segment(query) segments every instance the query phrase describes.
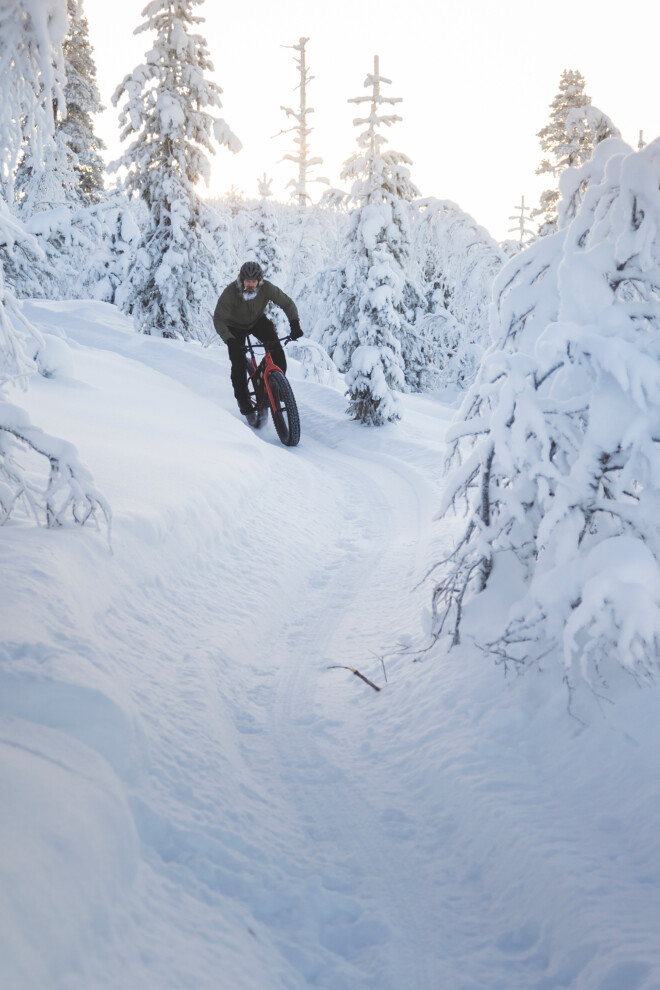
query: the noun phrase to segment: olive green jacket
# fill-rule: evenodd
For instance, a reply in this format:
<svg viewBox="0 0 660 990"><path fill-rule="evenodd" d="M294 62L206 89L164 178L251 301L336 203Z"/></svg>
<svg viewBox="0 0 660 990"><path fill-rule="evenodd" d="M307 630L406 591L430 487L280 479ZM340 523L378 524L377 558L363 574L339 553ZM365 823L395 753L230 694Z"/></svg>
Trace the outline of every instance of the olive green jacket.
<svg viewBox="0 0 660 990"><path fill-rule="evenodd" d="M299 319L295 302L280 289L268 281L264 280L253 300L245 300L237 282L232 283L224 289L218 300L213 317L215 330L226 343L232 338L232 328L243 334L248 334L264 313L268 303L272 302L283 310L289 321Z"/></svg>

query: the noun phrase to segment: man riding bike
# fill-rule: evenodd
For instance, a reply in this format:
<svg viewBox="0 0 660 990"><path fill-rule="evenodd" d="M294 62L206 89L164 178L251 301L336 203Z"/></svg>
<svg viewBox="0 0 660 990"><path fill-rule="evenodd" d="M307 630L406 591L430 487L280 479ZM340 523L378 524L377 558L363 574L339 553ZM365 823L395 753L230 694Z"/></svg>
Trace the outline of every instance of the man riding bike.
<svg viewBox="0 0 660 990"><path fill-rule="evenodd" d="M273 322L265 314L267 303L272 302L283 310L289 321L291 339L295 340L302 336L297 309L293 300L271 282L264 280L263 272L258 262L248 261L241 266L237 280L226 287L218 299L213 318L215 330L227 345L231 364L231 379L234 392L241 414L248 415L253 411L248 395L244 346L247 335L251 334L268 347L275 364L286 373L286 359Z"/></svg>

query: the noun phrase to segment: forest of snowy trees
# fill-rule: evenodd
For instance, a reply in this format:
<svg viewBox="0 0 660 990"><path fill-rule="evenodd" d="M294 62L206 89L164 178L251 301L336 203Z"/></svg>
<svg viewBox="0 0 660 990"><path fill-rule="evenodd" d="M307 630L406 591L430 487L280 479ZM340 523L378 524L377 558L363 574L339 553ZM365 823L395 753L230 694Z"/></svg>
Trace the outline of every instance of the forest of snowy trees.
<svg viewBox="0 0 660 990"><path fill-rule="evenodd" d="M506 257L489 234L451 202L419 199L405 154L389 150L384 132L401 118L380 109L400 101L384 92L391 82L376 70L365 78L366 93L350 101L365 106L353 155L348 148L343 176L347 189L329 189L316 206L308 194L319 159L311 157L305 38L294 46L300 78L301 106L284 110L292 119L296 153L284 156L298 167L289 204L272 202L264 175L261 201L247 201L231 195L220 201L201 198L213 153L238 153L241 142L221 116L221 89L208 78L213 66L204 37L198 33L200 0L151 0L135 32L146 36L145 60L119 84L111 100L117 108L124 150L119 160L104 166L93 120L101 105L82 0L51 0L32 4L17 23L12 3L3 3L7 50L17 53L2 63L3 90L12 95L2 110L7 152L3 164L3 208L6 221L22 231L21 249L7 241L2 255L5 290L15 299L38 297L56 299L90 297L113 303L132 316L138 332L206 341L213 332L210 316L220 289L234 278L241 262L252 257L299 302L307 335L318 342L347 376L350 415L375 425L396 418L396 392L453 384L461 387L473 376L487 341L486 301L491 280Z"/></svg>
<svg viewBox="0 0 660 990"><path fill-rule="evenodd" d="M399 394L423 390L465 396L452 429L444 512L464 512L464 537L436 572L434 634L459 642L467 604L501 575L510 588L508 618L484 646L506 664L529 665L558 650L571 683L579 676L600 687L607 678L602 657L613 650L625 667L643 679L656 666L660 639L660 549L655 524L660 421L657 342L660 257L660 144L632 151L606 114L592 105L579 71L563 71L548 123L538 134L545 156L537 172L553 179L532 216L539 220L534 235L501 245L452 201L419 197L408 156L390 149L386 135L400 119L377 56L357 97L356 149L348 149L339 189L328 189L315 206L309 196L313 167L305 89L308 78L304 37L294 46L301 82L301 107L288 109L298 151L286 157L297 167L290 203L273 202L265 174L259 200L201 198L213 154L239 153L241 141L221 115L221 89L209 79L213 60L200 30L202 0L150 0L135 31L145 36L145 60L119 83L114 94L124 151L118 161L106 165L93 119L102 107L82 0L0 1L0 140L0 523L20 505L45 524L110 518L110 510L71 446L30 423L20 406L20 393L36 370L47 374L49 345L23 316L21 300L90 298L116 304L143 333L206 343L214 334L211 315L218 293L250 258L297 301L310 350L305 365L313 376L332 366L345 379L348 415L372 427L399 419ZM17 454L25 448L44 456L47 466L42 485L20 468ZM614 578L617 561L630 576Z"/></svg>

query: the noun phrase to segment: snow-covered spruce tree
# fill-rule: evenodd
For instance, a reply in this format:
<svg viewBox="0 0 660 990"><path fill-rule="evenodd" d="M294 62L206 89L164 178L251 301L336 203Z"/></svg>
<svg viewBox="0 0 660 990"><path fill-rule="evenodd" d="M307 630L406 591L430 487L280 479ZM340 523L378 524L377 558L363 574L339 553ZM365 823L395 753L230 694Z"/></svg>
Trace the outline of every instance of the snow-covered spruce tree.
<svg viewBox="0 0 660 990"><path fill-rule="evenodd" d="M84 237L73 254L76 275L72 282L71 293L72 298L90 298L122 306L123 300L122 291L127 282L130 269L142 235L131 202L123 192L117 190L104 194L102 201L80 210L76 218L79 231Z"/></svg>
<svg viewBox="0 0 660 990"><path fill-rule="evenodd" d="M294 133L297 151L285 154L282 160L294 162L298 167L298 176L286 185L292 188L291 198L297 200L299 206L305 207L310 199L307 189L308 182L313 181L329 184L325 177L312 178L311 173L317 165L322 164L322 158L309 156L309 137L312 132L308 119L309 115L314 112L313 108L307 105L307 87L313 78L309 73L306 62L306 45L310 38L301 37L296 45L288 46L298 53L296 61L299 72L299 104L297 109L281 106L287 117L291 117L297 122L294 126L280 132L280 134Z"/></svg>
<svg viewBox="0 0 660 990"><path fill-rule="evenodd" d="M23 316L14 294L5 281L6 265L29 276L30 263L41 264L45 258L34 237L27 232L19 219L11 216L6 202L0 201L0 525L21 509L50 527L62 524L69 515L80 525L101 515L110 524L110 509L94 487L90 474L80 462L72 445L49 435L31 423L25 411L7 400L11 389L25 385L36 368L32 356L42 343L38 332ZM3 187L13 202L13 180L18 159L23 149L23 136L37 161L39 151L53 134L52 102L60 93L57 63L66 29L66 0L22 0L21 4L0 0L0 34L4 51L0 61L0 132ZM47 467L44 477L22 465L27 450L44 456Z"/></svg>
<svg viewBox="0 0 660 990"><path fill-rule="evenodd" d="M246 211L248 227L245 252L245 260L251 259L257 261L261 266L267 279L276 281L282 272L284 265L283 255L279 240L279 227L276 208L272 205L264 201L256 205L253 209Z"/></svg>
<svg viewBox="0 0 660 990"><path fill-rule="evenodd" d="M556 180L565 168L579 166L588 161L597 145L606 138L622 136L618 130L603 112L591 104L591 98L584 92L585 80L578 71L565 70L561 76L558 93L550 106L551 110L550 121L538 134L542 150L551 156L544 158L536 170L536 175L549 174ZM556 231L559 192L556 186L542 193L539 206L530 214L531 218L540 218L538 229L539 237Z"/></svg>
<svg viewBox="0 0 660 990"><path fill-rule="evenodd" d="M6 266L6 277L20 297L41 296L59 299L86 293L83 286L90 283L97 265L100 239L107 231L108 241L112 241L116 232L109 216L96 208L103 189L103 163L96 149L101 143L94 137L91 114L101 109L95 82L95 69L87 36L87 23L82 14L79 0L67 0L68 32L56 61L65 71L58 70L58 90L51 105L55 127L43 135L39 145L24 139L22 157L16 170L14 190L16 211L25 221L28 229L35 234L44 253L43 259L32 267L32 278L26 280L13 263Z"/></svg>
<svg viewBox="0 0 660 990"><path fill-rule="evenodd" d="M53 152L54 107L63 97L62 41L67 27L65 0L52 0L41 4L36 0L20 5L10 0L0 0L0 36L3 40L0 55L0 90L3 94L0 110L0 175L3 196L7 209L3 209L2 230L0 234L0 257L4 286L4 306L16 313L13 297L26 288L34 295L43 295L42 283L49 277L46 255L20 221L10 222L8 211L19 214L16 186L18 166L27 156L36 163L40 174L44 174L44 162ZM6 340L1 351L18 355L18 337L11 347ZM21 361L16 358L10 363L15 375ZM61 185L55 194L58 201L63 198ZM11 324L4 324L7 335Z"/></svg>
<svg viewBox="0 0 660 990"><path fill-rule="evenodd" d="M204 78L204 73L213 70L204 38L190 32L190 27L205 20L192 13L204 0L151 0L143 10L144 21L134 32L155 31L155 46L146 54L146 62L126 77L113 95L114 105L126 98L120 116L122 139L134 139L114 168L122 166L127 170L126 187L140 196L149 208L149 220L129 276L130 290L126 303L140 331L150 334L202 339L208 337L209 317L218 289L212 238L203 221L203 212L193 186L201 179L209 180L208 152L214 153L212 138L235 152L242 146L223 120L215 117L205 108L221 106L220 87Z"/></svg>
<svg viewBox="0 0 660 990"><path fill-rule="evenodd" d="M77 200L76 186L77 180L72 159L62 133L56 129L43 137L40 148L27 144L21 160L16 170L14 187L15 195L15 212L27 221L37 213L44 214Z"/></svg>
<svg viewBox="0 0 660 990"><path fill-rule="evenodd" d="M63 47L66 81L64 89L65 113L57 123L57 128L73 158L73 169L77 178L75 192L80 205L99 202L103 195L105 164L100 153L106 144L95 134L93 116L103 110L96 81L96 67L89 38L88 23L83 11L83 0L67 0L68 16L68 30Z"/></svg>
<svg viewBox="0 0 660 990"><path fill-rule="evenodd" d="M420 299L407 279L411 248L411 200L419 194L410 178L408 158L399 152L383 150L387 139L378 131L402 119L395 114L383 113L383 105L399 103L401 99L383 96L380 84L391 82L379 72L379 58L375 56L373 73L367 74L364 86L371 89L371 95L353 98L349 102L370 104L369 116L353 120L356 127L367 126L358 138L359 151L346 162L341 177L352 182L351 199L355 205L342 251L343 265L329 279L323 303L323 314L314 331L341 371L345 371L349 397L348 413L354 418L369 425L378 425L400 418L395 392L406 388L405 370L416 387L419 368L424 363L411 322L414 306Z"/></svg>
<svg viewBox="0 0 660 990"><path fill-rule="evenodd" d="M65 203L79 204L77 164L76 153L70 145L66 126L68 78L66 74L70 66L65 57L66 36L63 43L58 43L52 51L53 67L52 101L48 101L42 96L41 120L37 123L38 131L35 135L28 132L24 121L22 143L22 152L15 170L13 189L13 203L15 210L27 220L36 214L58 209ZM62 247L55 236L54 243L45 247L56 254ZM66 0L69 19L73 7L77 6L78 0Z"/></svg>
<svg viewBox="0 0 660 990"><path fill-rule="evenodd" d="M348 214L312 204L304 210L290 206L281 211L280 238L284 255L285 290L297 300L298 308L305 307L305 300L309 302L308 313L302 318L305 326L311 327L316 320L324 287L331 283L335 272L329 266L337 264L348 229ZM325 302L323 312L327 311Z"/></svg>
<svg viewBox="0 0 660 990"><path fill-rule="evenodd" d="M343 381L335 364L321 345L310 339L318 328L320 314L329 313L332 303L326 302L329 285L334 287L337 271L329 267L340 258L346 227L347 215L337 213L319 205L309 205L305 208L281 204L279 208L279 241L283 255L282 287L296 302L303 328L307 331L304 339L291 345L291 354L301 362L305 376L326 384L342 385Z"/></svg>
<svg viewBox="0 0 660 990"><path fill-rule="evenodd" d="M33 0L20 4L12 0L0 0L0 18L2 43L0 69L3 86L2 111L0 115L1 180L5 201L12 206L15 200L14 185L17 165L26 146L34 153L35 160L41 160L43 141L52 135L53 103L63 99L61 45L67 28L65 0Z"/></svg>
<svg viewBox="0 0 660 990"><path fill-rule="evenodd" d="M488 307L494 279L504 262L504 255L492 237L467 214L451 201L432 199L418 200L419 217L414 224L414 254L420 266L426 300L426 315L417 318L416 332L426 340L426 347L433 359L433 367L426 373L434 376L440 384L465 388L474 378L482 356L489 344Z"/></svg>
<svg viewBox="0 0 660 990"><path fill-rule="evenodd" d="M74 181L65 150L55 141L53 121L57 106L62 105L64 81L61 36L66 29L66 6L61 2L44 4L36 21L32 17L33 3L23 6L4 0L0 4L3 32L0 53L0 70L4 84L0 140L0 184L4 198L11 212L26 221L37 209L43 212L66 201L66 186ZM0 258L6 280L18 296L29 292L40 295L56 294L59 284L57 268L47 255L57 254L58 246L45 243L49 225L39 223L42 251L30 252L28 265L21 256L25 239L10 240L11 251L0 242Z"/></svg>
<svg viewBox="0 0 660 990"><path fill-rule="evenodd" d="M225 199L206 199L202 201L204 208L203 220L205 229L209 232L212 240L217 269L217 277L220 285L224 286L234 279L241 263L239 250L239 246L236 241L234 226L234 219L229 205Z"/></svg>
<svg viewBox="0 0 660 990"><path fill-rule="evenodd" d="M584 682L602 692L622 669L643 680L658 671L660 639L660 325L660 139L636 153L616 138L599 144L590 163L562 174L560 213L564 226L509 261L497 278L490 324L495 341L451 431L452 457L460 462L450 478L442 512L463 502L467 519L458 547L444 563L434 596L437 635L448 629L455 642L467 623L462 608L475 594L475 615L483 602L481 627L489 650L503 662L523 667L549 656L559 658L570 689ZM487 608L487 590L497 588L501 618ZM589 183L582 199L575 195L585 181Z"/></svg>

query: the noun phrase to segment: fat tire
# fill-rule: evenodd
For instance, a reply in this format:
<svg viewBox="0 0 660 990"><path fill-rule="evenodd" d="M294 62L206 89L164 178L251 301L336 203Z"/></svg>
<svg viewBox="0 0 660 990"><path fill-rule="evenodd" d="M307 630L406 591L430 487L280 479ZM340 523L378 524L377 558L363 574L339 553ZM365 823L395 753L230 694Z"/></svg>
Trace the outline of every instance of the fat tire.
<svg viewBox="0 0 660 990"><path fill-rule="evenodd" d="M273 397L272 415L274 424L280 441L286 446L296 446L300 439L300 421L296 401L291 386L282 372L278 371L272 371L269 377L270 390Z"/></svg>
<svg viewBox="0 0 660 990"><path fill-rule="evenodd" d="M246 359L246 378L250 400L253 406L253 412L247 418L249 425L257 429L261 428L267 420L268 416L268 405L259 406L256 404L257 400L253 382L250 377L254 370L250 361Z"/></svg>

